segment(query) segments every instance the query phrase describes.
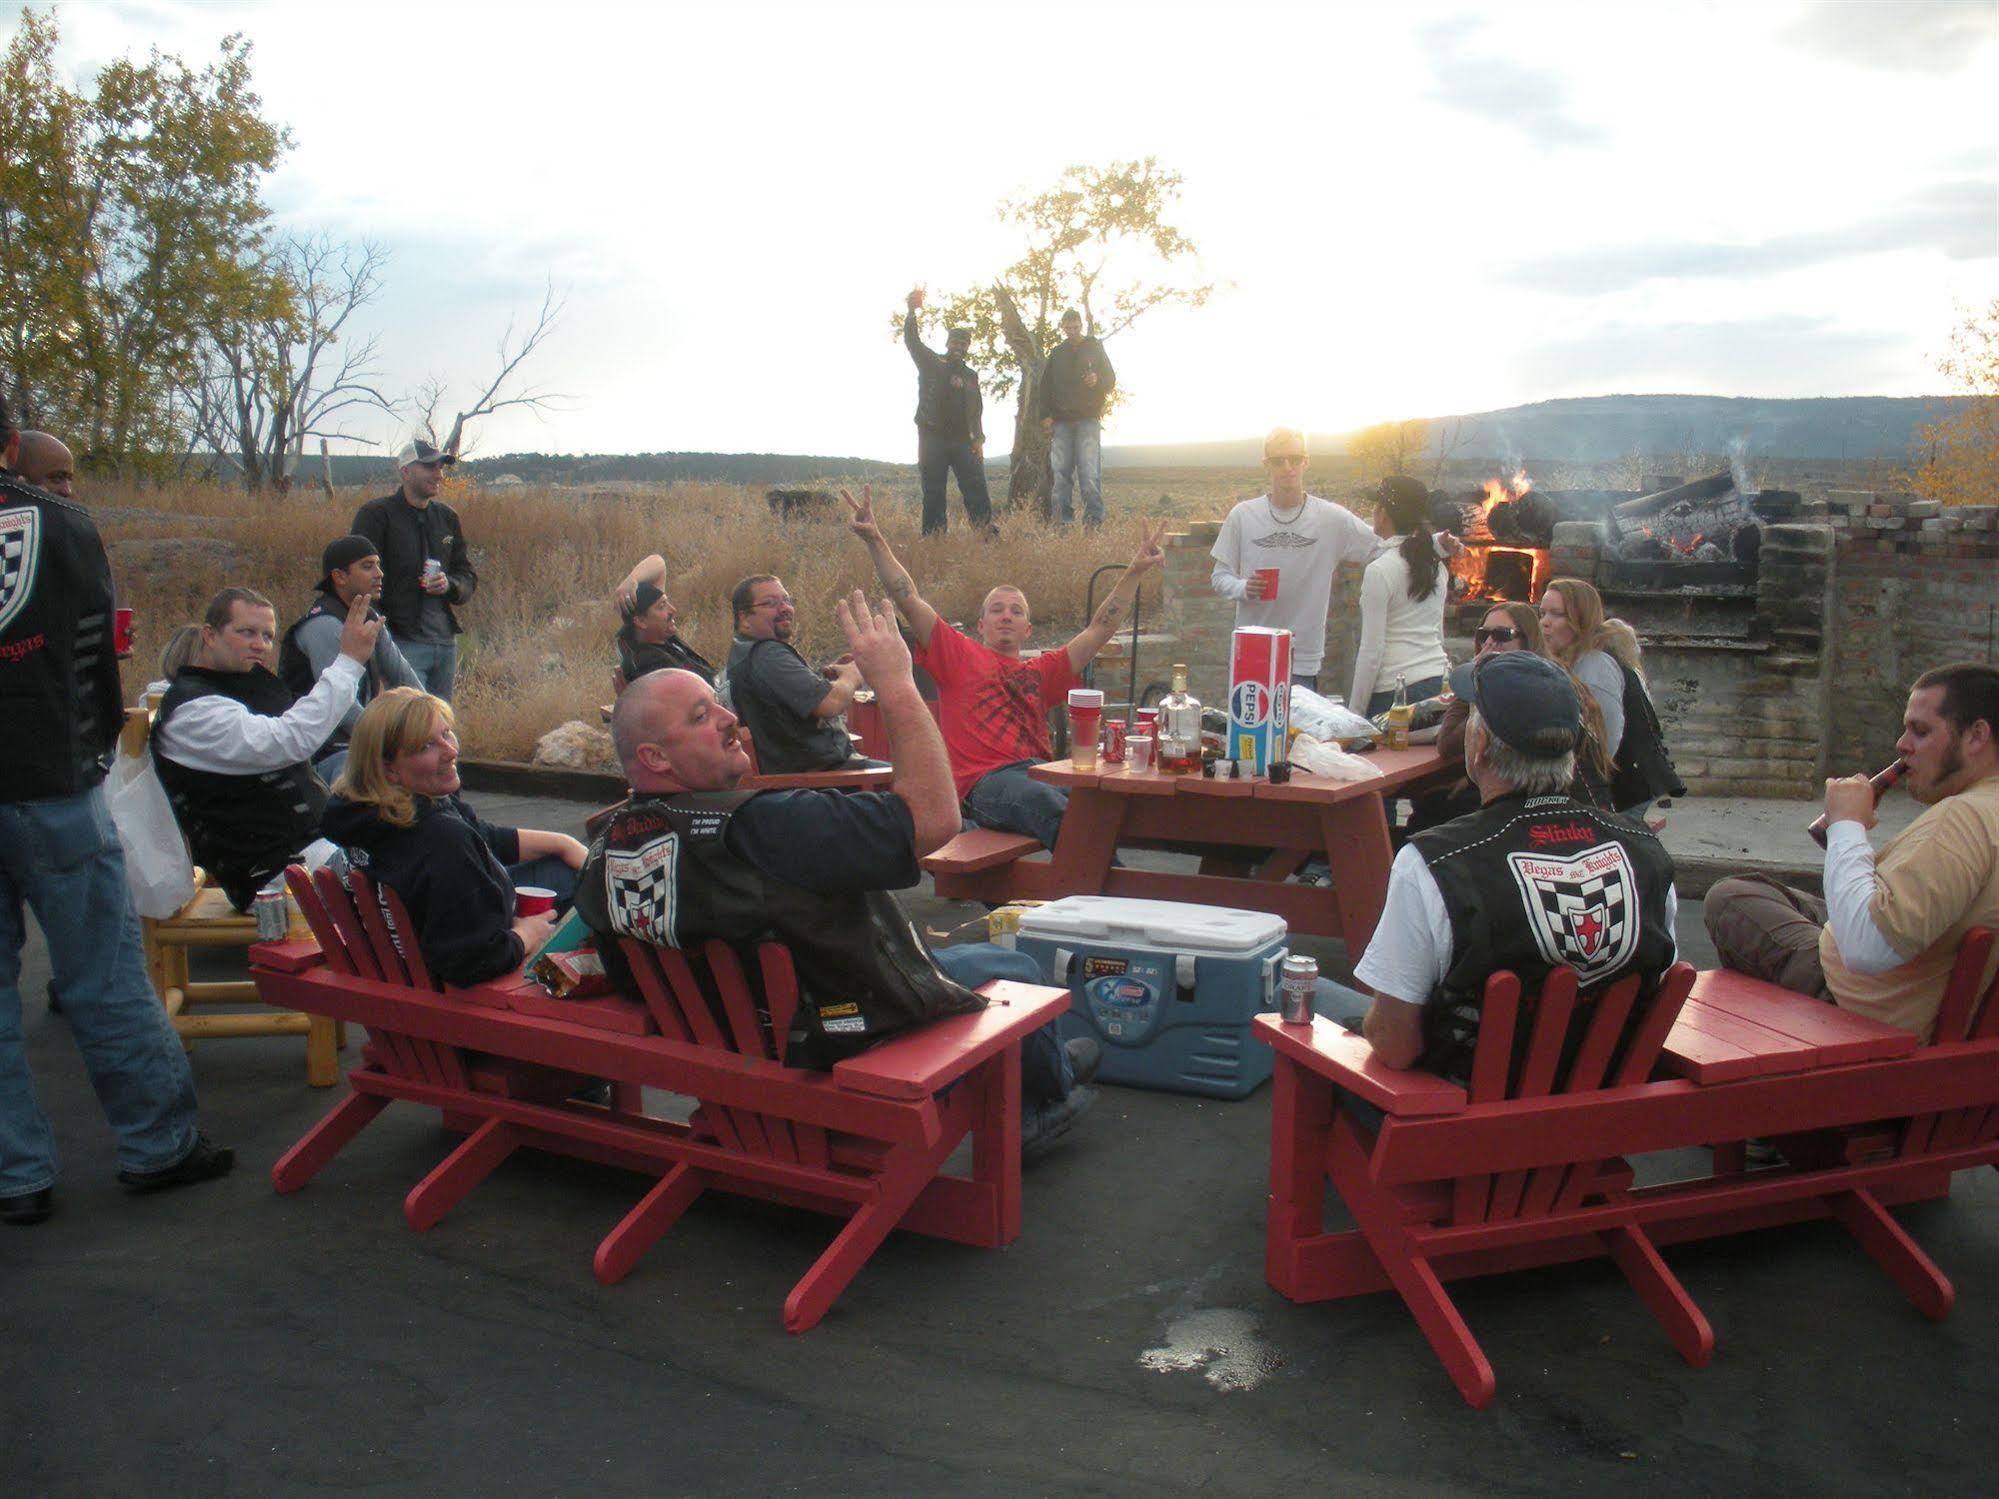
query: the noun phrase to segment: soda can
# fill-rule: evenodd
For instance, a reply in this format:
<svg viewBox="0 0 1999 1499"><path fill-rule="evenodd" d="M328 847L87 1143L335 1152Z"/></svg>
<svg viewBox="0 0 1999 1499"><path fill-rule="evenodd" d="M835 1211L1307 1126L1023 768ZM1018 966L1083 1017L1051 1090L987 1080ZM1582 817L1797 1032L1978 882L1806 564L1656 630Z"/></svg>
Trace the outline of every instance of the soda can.
<svg viewBox="0 0 1999 1499"><path fill-rule="evenodd" d="M1110 719L1103 724L1102 760L1111 764L1123 764L1126 759L1127 726L1123 720Z"/></svg>
<svg viewBox="0 0 1999 1499"><path fill-rule="evenodd" d="M1279 985L1280 1014L1283 1022L1289 1024L1310 1024L1313 1018L1318 966L1314 958L1302 954L1287 954L1282 967Z"/></svg>
<svg viewBox="0 0 1999 1499"><path fill-rule="evenodd" d="M1262 627L1237 628L1232 636L1228 735L1225 753L1231 758L1250 761L1253 774L1267 775L1273 762L1284 762L1288 757L1288 726L1292 644L1292 631Z"/></svg>
<svg viewBox="0 0 1999 1499"><path fill-rule="evenodd" d="M424 561L422 572L422 578L424 582L434 581L443 575L443 566L439 558L427 557Z"/></svg>
<svg viewBox="0 0 1999 1499"><path fill-rule="evenodd" d="M258 941L279 941L286 937L291 922L285 890L281 882L274 882L258 892L254 898L252 909Z"/></svg>

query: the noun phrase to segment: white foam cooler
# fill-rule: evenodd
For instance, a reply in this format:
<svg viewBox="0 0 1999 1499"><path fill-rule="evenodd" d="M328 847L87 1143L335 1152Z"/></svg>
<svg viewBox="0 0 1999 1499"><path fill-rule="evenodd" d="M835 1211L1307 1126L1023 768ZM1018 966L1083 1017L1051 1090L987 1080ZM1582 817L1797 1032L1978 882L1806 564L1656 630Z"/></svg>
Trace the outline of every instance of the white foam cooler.
<svg viewBox="0 0 1999 1499"><path fill-rule="evenodd" d="M1099 1080L1228 1098L1245 1097L1272 1074L1270 1049L1251 1037L1249 1021L1257 1012L1276 1009L1276 984L1288 944L1285 920L1265 913L1183 903L1096 896L1071 896L1022 913L1016 947L1039 961L1050 984L1071 989L1071 1010L1058 1022L1063 1039L1093 1035L1104 1047Z"/></svg>

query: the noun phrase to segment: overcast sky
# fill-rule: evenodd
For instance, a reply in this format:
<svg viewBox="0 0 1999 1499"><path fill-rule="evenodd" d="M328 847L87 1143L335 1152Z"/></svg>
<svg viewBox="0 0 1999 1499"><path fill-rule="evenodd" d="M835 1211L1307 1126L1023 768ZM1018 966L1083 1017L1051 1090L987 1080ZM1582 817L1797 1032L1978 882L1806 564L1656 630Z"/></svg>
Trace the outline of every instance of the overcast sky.
<svg viewBox="0 0 1999 1499"><path fill-rule="evenodd" d="M531 314L551 276L568 307L533 376L574 397L560 413L495 416L477 436L480 451L772 451L910 458L914 374L887 318L914 280L942 290L987 278L1016 252L994 204L1051 183L1065 165L1153 154L1187 179L1177 219L1224 290L1202 311L1156 314L1110 350L1130 397L1105 436L1122 443L1236 438L1285 421L1315 430L1599 392L1686 392L1770 396L1928 393L1947 388L1931 366L1962 311L1999 295L1999 3L1300 5L1067 0L1061 4L487 4L71 3L62 6L66 65L78 74L152 43L199 64L229 30L248 34L266 110L298 139L269 192L283 224L388 244L387 294L371 312L393 390L439 374L461 394L487 369L510 314ZM996 450L1011 430L1003 410L987 423Z"/></svg>

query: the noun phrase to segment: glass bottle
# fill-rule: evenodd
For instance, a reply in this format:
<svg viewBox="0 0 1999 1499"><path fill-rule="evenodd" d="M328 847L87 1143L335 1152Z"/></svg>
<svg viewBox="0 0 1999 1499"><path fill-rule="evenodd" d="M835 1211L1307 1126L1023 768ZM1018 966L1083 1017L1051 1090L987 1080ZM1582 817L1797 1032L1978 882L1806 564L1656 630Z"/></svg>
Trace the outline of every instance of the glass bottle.
<svg viewBox="0 0 1999 1499"><path fill-rule="evenodd" d="M1172 691L1160 702L1158 722L1158 760L1160 771L1169 774L1199 774L1201 767L1201 727L1202 705L1188 692L1188 672L1185 664L1175 664L1172 673Z"/></svg>
<svg viewBox="0 0 1999 1499"><path fill-rule="evenodd" d="M1405 676L1399 672L1395 678L1395 689L1393 699L1385 717L1385 747L1391 750L1400 750L1409 748L1409 737L1413 708L1408 699Z"/></svg>

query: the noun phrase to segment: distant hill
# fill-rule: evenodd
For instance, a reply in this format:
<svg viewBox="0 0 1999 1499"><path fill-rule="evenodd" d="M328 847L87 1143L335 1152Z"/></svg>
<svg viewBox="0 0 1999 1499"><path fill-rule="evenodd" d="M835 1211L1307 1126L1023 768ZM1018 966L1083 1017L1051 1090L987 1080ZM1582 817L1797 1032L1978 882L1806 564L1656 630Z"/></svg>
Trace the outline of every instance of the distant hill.
<svg viewBox="0 0 1999 1499"><path fill-rule="evenodd" d="M516 453L465 459L463 469L486 484L503 474L515 475L527 484L580 486L617 482L666 483L683 480L742 484L804 484L830 476L867 480L907 473L907 466L859 458L770 454L662 453L611 455L555 455ZM388 455L337 455L332 459L336 485L394 484L394 469ZM309 483L318 476L317 459L309 457L301 469L302 480Z"/></svg>
<svg viewBox="0 0 1999 1499"><path fill-rule="evenodd" d="M1903 458L1920 428L1966 405L1969 398L1935 397L1911 398L1868 397L1788 399L1733 398L1687 395L1610 395L1545 401L1510 408L1430 419L1433 445L1456 429L1463 434L1451 448L1452 458L1535 459L1602 464L1635 454L1677 455L1726 452L1740 438L1748 456L1817 459ZM1254 467L1261 457L1260 436L1226 442L1105 447L1102 458L1107 467ZM1326 455L1345 453L1347 434L1313 434L1313 451Z"/></svg>

